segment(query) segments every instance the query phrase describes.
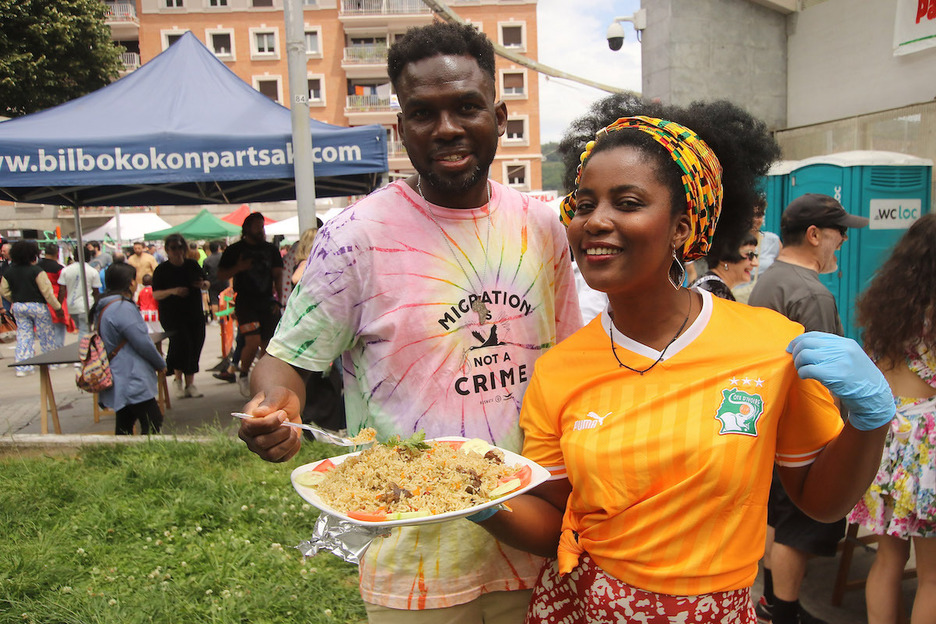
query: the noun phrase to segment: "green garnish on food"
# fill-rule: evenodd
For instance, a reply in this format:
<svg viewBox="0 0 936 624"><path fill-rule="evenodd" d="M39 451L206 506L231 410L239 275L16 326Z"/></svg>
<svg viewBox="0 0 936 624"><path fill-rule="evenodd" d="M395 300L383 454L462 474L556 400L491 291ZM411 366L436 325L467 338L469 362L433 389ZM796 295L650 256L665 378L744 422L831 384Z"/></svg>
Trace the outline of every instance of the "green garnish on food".
<svg viewBox="0 0 936 624"><path fill-rule="evenodd" d="M401 439L401 436L396 435L389 438L385 445L389 447L400 447L407 450L428 450L431 446L425 442L425 438L426 434L423 430L419 430L411 436L405 440Z"/></svg>

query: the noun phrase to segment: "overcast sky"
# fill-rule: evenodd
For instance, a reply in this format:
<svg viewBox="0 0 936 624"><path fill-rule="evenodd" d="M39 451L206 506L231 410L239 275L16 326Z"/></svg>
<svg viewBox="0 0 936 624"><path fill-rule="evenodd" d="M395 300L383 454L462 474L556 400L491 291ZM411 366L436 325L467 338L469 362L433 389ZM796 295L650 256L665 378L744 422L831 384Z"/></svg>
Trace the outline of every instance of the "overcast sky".
<svg viewBox="0 0 936 624"><path fill-rule="evenodd" d="M538 0L538 61L551 67L598 82L639 92L641 88L640 45L636 40L631 24L623 23L626 34L623 48L615 53L607 45L606 31L614 17L630 16L640 8L640 0ZM558 141L569 123L587 110L589 104L609 94L576 82L552 78L539 73L540 89L541 142Z"/></svg>

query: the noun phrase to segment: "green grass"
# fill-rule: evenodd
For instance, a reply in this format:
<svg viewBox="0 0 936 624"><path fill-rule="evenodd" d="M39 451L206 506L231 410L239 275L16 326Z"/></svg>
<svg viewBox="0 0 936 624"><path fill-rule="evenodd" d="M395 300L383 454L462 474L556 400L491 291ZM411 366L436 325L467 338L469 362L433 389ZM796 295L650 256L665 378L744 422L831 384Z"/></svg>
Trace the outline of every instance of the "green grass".
<svg viewBox="0 0 936 624"><path fill-rule="evenodd" d="M0 456L0 624L17 623L255 622L314 623L365 622L366 617L357 589L357 568L328 553L305 559L294 546L308 537L317 513L296 494L289 482L289 472L296 466L340 451L329 446L305 443L299 456L286 464L268 464L250 453L241 441L221 436L205 444L155 438L142 444L86 447L75 456L57 457Z"/></svg>

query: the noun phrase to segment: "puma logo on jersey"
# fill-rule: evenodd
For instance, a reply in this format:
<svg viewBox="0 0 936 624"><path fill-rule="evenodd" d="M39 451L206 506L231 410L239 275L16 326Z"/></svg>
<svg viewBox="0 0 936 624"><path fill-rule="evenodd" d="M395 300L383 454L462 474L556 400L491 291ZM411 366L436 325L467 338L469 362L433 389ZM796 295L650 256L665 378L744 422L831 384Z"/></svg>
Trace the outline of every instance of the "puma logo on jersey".
<svg viewBox="0 0 936 624"><path fill-rule="evenodd" d="M589 412L586 416L587 420L576 420L572 429L576 431L595 428L603 424L606 418L612 414L610 412L603 416L599 416L594 412Z"/></svg>

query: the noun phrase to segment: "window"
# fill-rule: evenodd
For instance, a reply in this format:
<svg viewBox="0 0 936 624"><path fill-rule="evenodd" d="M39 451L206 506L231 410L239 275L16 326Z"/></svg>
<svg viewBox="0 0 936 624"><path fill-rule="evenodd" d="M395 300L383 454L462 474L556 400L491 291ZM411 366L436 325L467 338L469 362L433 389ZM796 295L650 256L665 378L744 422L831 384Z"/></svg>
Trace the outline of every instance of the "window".
<svg viewBox="0 0 936 624"><path fill-rule="evenodd" d="M273 7L273 0L251 0L251 7Z"/></svg>
<svg viewBox="0 0 936 624"><path fill-rule="evenodd" d="M528 174L527 169L528 165L523 163L515 163L513 164L505 164L506 178L508 186L526 188L528 184Z"/></svg>
<svg viewBox="0 0 936 624"><path fill-rule="evenodd" d="M279 37L278 32L275 28L271 28L261 25L261 27L248 29L249 33L249 40L251 43L251 59L260 61L276 59L280 59L279 45L278 41Z"/></svg>
<svg viewBox="0 0 936 624"><path fill-rule="evenodd" d="M525 119L507 119L507 128L505 134L505 138L511 140L521 140L525 139Z"/></svg>
<svg viewBox="0 0 936 624"><path fill-rule="evenodd" d="M228 6L228 0L209 0L208 3L210 7L224 7Z"/></svg>
<svg viewBox="0 0 936 624"><path fill-rule="evenodd" d="M254 32L255 42L255 53L263 55L274 55L276 52L276 37L274 32Z"/></svg>
<svg viewBox="0 0 936 624"><path fill-rule="evenodd" d="M507 120L506 129L501 141L502 145L507 146L527 146L530 144L528 131L529 123L529 115L509 115Z"/></svg>
<svg viewBox="0 0 936 624"><path fill-rule="evenodd" d="M165 49L180 39L183 35L183 33L175 32L170 33L163 33L163 43L164 41L163 49Z"/></svg>
<svg viewBox="0 0 936 624"><path fill-rule="evenodd" d="M216 32L209 35L211 44L211 48L217 56L233 56L233 40L231 32Z"/></svg>
<svg viewBox="0 0 936 624"><path fill-rule="evenodd" d="M316 6L318 2L317 0L303 0L303 5L308 6Z"/></svg>
<svg viewBox="0 0 936 624"><path fill-rule="evenodd" d="M525 77L524 73L518 72L506 72L502 74L503 86L503 96L525 96Z"/></svg>
<svg viewBox="0 0 936 624"><path fill-rule="evenodd" d="M524 26L520 23L506 23L500 25L501 44L507 48L521 50L525 48L524 39Z"/></svg>
<svg viewBox="0 0 936 624"><path fill-rule="evenodd" d="M183 0L165 0L165 8L183 8Z"/></svg>
<svg viewBox="0 0 936 624"><path fill-rule="evenodd" d="M279 101L279 78L258 78L254 80L256 90L274 101Z"/></svg>
<svg viewBox="0 0 936 624"><path fill-rule="evenodd" d="M322 88L322 77L309 77L307 82L309 94L309 101L310 105L317 104L324 104L324 100Z"/></svg>
<svg viewBox="0 0 936 624"><path fill-rule="evenodd" d="M321 56L320 39L320 34L319 29L305 29L305 38L306 54L308 55Z"/></svg>
<svg viewBox="0 0 936 624"><path fill-rule="evenodd" d="M349 43L351 47L359 46L378 45L386 46L387 41L386 37L349 37Z"/></svg>

